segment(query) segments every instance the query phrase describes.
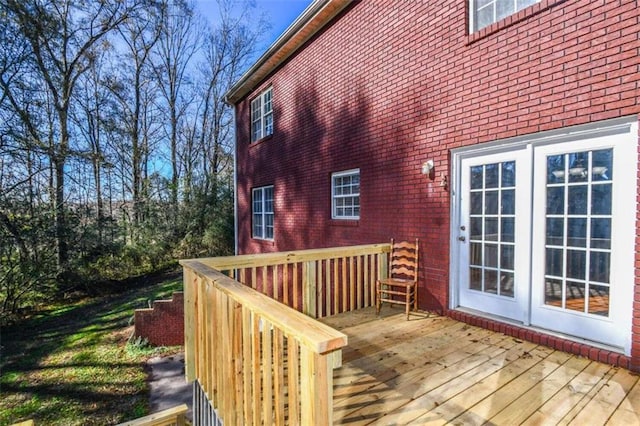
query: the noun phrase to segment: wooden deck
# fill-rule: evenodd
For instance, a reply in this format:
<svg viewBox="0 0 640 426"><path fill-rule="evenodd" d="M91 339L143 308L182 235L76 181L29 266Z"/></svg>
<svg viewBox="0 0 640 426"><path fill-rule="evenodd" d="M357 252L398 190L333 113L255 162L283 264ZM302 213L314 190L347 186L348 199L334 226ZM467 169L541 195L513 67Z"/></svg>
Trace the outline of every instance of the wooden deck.
<svg viewBox="0 0 640 426"><path fill-rule="evenodd" d="M625 370L472 326L444 317L423 314L415 315L407 322L401 309L384 306L381 317L376 317L373 307L326 318L320 320L348 335L348 346L343 349L343 366L334 371L334 424L364 424L397 425L403 424L512 425L521 424L640 425L640 388L639 377Z"/></svg>

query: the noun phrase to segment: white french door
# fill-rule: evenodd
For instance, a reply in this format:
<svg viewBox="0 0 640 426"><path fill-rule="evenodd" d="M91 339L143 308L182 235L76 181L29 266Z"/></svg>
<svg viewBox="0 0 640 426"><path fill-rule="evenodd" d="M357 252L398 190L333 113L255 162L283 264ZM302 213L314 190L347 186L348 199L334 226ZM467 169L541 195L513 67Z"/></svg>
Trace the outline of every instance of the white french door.
<svg viewBox="0 0 640 426"><path fill-rule="evenodd" d="M464 307L534 326L630 351L637 205L637 124L574 135L526 141L490 154L478 150L454 154L459 178L455 191L452 232L454 271L454 307Z"/></svg>
<svg viewBox="0 0 640 426"><path fill-rule="evenodd" d="M529 237L528 223L515 213L529 210L530 198L523 183L529 180L530 170L527 158L528 149L462 159L462 178L463 186L460 196L462 218L459 224L457 239L460 251L460 305L519 321L525 321L528 309L528 277L522 270L527 270ZM525 194L520 192L525 188Z"/></svg>
<svg viewBox="0 0 640 426"><path fill-rule="evenodd" d="M532 254L532 299L531 324L618 347L626 347L630 344L634 274L634 253L637 175L637 146L622 135L616 135L536 148L534 159L535 167L533 225L533 235L540 236L533 239Z"/></svg>

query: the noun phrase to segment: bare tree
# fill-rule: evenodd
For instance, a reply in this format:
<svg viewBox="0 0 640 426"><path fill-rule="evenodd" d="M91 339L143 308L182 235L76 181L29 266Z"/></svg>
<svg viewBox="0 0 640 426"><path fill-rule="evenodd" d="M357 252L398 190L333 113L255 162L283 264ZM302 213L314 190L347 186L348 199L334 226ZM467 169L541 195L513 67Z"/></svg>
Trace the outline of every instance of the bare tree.
<svg viewBox="0 0 640 426"><path fill-rule="evenodd" d="M162 28L156 56L156 64L154 68L165 104L168 120L167 124L171 169L170 197L171 213L174 219L178 217L178 196L180 188L180 166L178 157L180 120L184 118L190 100L186 97L184 88L189 82L189 72L192 60L199 47L202 29L194 15L194 5L184 0L164 0L163 4L164 10Z"/></svg>
<svg viewBox="0 0 640 426"><path fill-rule="evenodd" d="M149 151L149 134L152 120L149 109L153 107L150 103L154 100L155 86L151 78L151 60L152 50L160 38L162 21L163 8L155 6L146 10L146 16L140 19L130 20L118 30L122 41L126 47L126 51L122 56L123 61L118 63L110 78L109 88L119 102L123 125L130 144L130 155L129 169L131 173L131 191L133 202L133 231L137 228L144 219L144 205L146 201L144 181ZM134 240L138 237L132 230L131 236ZM122 67L121 63L128 64Z"/></svg>
<svg viewBox="0 0 640 426"><path fill-rule="evenodd" d="M90 67L100 46L99 42L109 33L126 21L138 4L134 0L111 1L55 0L40 1L36 0L0 0L0 6L12 28L21 38L21 42L11 43L16 46L15 51L23 53L18 73L1 73L0 80L2 94L22 121L33 144L44 151L51 162L57 260L59 271L65 271L69 257L69 238L65 214L65 166L71 153L70 134L70 113L71 103L78 80ZM41 120L43 113L37 105L23 103L24 90L44 90L49 98L53 113L50 122Z"/></svg>

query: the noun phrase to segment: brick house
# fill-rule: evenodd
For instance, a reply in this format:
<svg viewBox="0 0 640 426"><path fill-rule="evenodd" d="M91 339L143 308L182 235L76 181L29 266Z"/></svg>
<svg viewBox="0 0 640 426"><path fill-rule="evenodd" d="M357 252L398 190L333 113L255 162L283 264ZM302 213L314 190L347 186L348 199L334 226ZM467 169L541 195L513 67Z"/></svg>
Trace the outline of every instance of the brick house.
<svg viewBox="0 0 640 426"><path fill-rule="evenodd" d="M640 82L640 10L634 0L495 0L489 1L315 0L226 95L236 110L237 253L242 254L384 242L390 239L421 239L420 307L511 334L557 346L634 369L640 369L640 257L638 253L638 125Z"/></svg>

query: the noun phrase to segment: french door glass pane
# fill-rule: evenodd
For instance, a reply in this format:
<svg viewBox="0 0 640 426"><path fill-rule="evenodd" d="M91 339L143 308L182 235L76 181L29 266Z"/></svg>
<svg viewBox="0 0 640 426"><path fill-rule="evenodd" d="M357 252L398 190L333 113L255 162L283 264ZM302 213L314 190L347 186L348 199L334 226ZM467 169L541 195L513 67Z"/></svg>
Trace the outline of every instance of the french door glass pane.
<svg viewBox="0 0 640 426"><path fill-rule="evenodd" d="M502 218L501 222L502 226L501 231L501 242L515 242L515 217L509 217L507 218Z"/></svg>
<svg viewBox="0 0 640 426"><path fill-rule="evenodd" d="M589 292L589 313L591 314L603 316L609 316L609 295L610 289L608 286L604 286L592 285Z"/></svg>
<svg viewBox="0 0 640 426"><path fill-rule="evenodd" d="M547 190L547 214L551 215L556 214L562 214L564 211L564 193L565 195L564 187L549 187Z"/></svg>
<svg viewBox="0 0 640 426"><path fill-rule="evenodd" d="M564 244L564 220L561 218L546 218L546 244L549 245L560 246Z"/></svg>
<svg viewBox="0 0 640 426"><path fill-rule="evenodd" d="M514 297L514 272L502 272L500 280L500 294L504 296Z"/></svg>
<svg viewBox="0 0 640 426"><path fill-rule="evenodd" d="M611 249L611 218L592 218L591 221L591 236L590 243L592 248Z"/></svg>
<svg viewBox="0 0 640 426"><path fill-rule="evenodd" d="M574 152L547 157L546 220L545 304L565 309L594 315L609 316L609 294L611 255L611 241L613 154L612 148L602 150Z"/></svg>
<svg viewBox="0 0 640 426"><path fill-rule="evenodd" d="M603 184L601 185L594 185L592 189L592 200L591 202L592 214L597 215L611 215L612 189L612 184Z"/></svg>
<svg viewBox="0 0 640 426"><path fill-rule="evenodd" d="M511 298L515 296L514 283L515 202L516 194L515 161L511 161L470 167L469 198L470 249L469 258L469 289Z"/></svg>

